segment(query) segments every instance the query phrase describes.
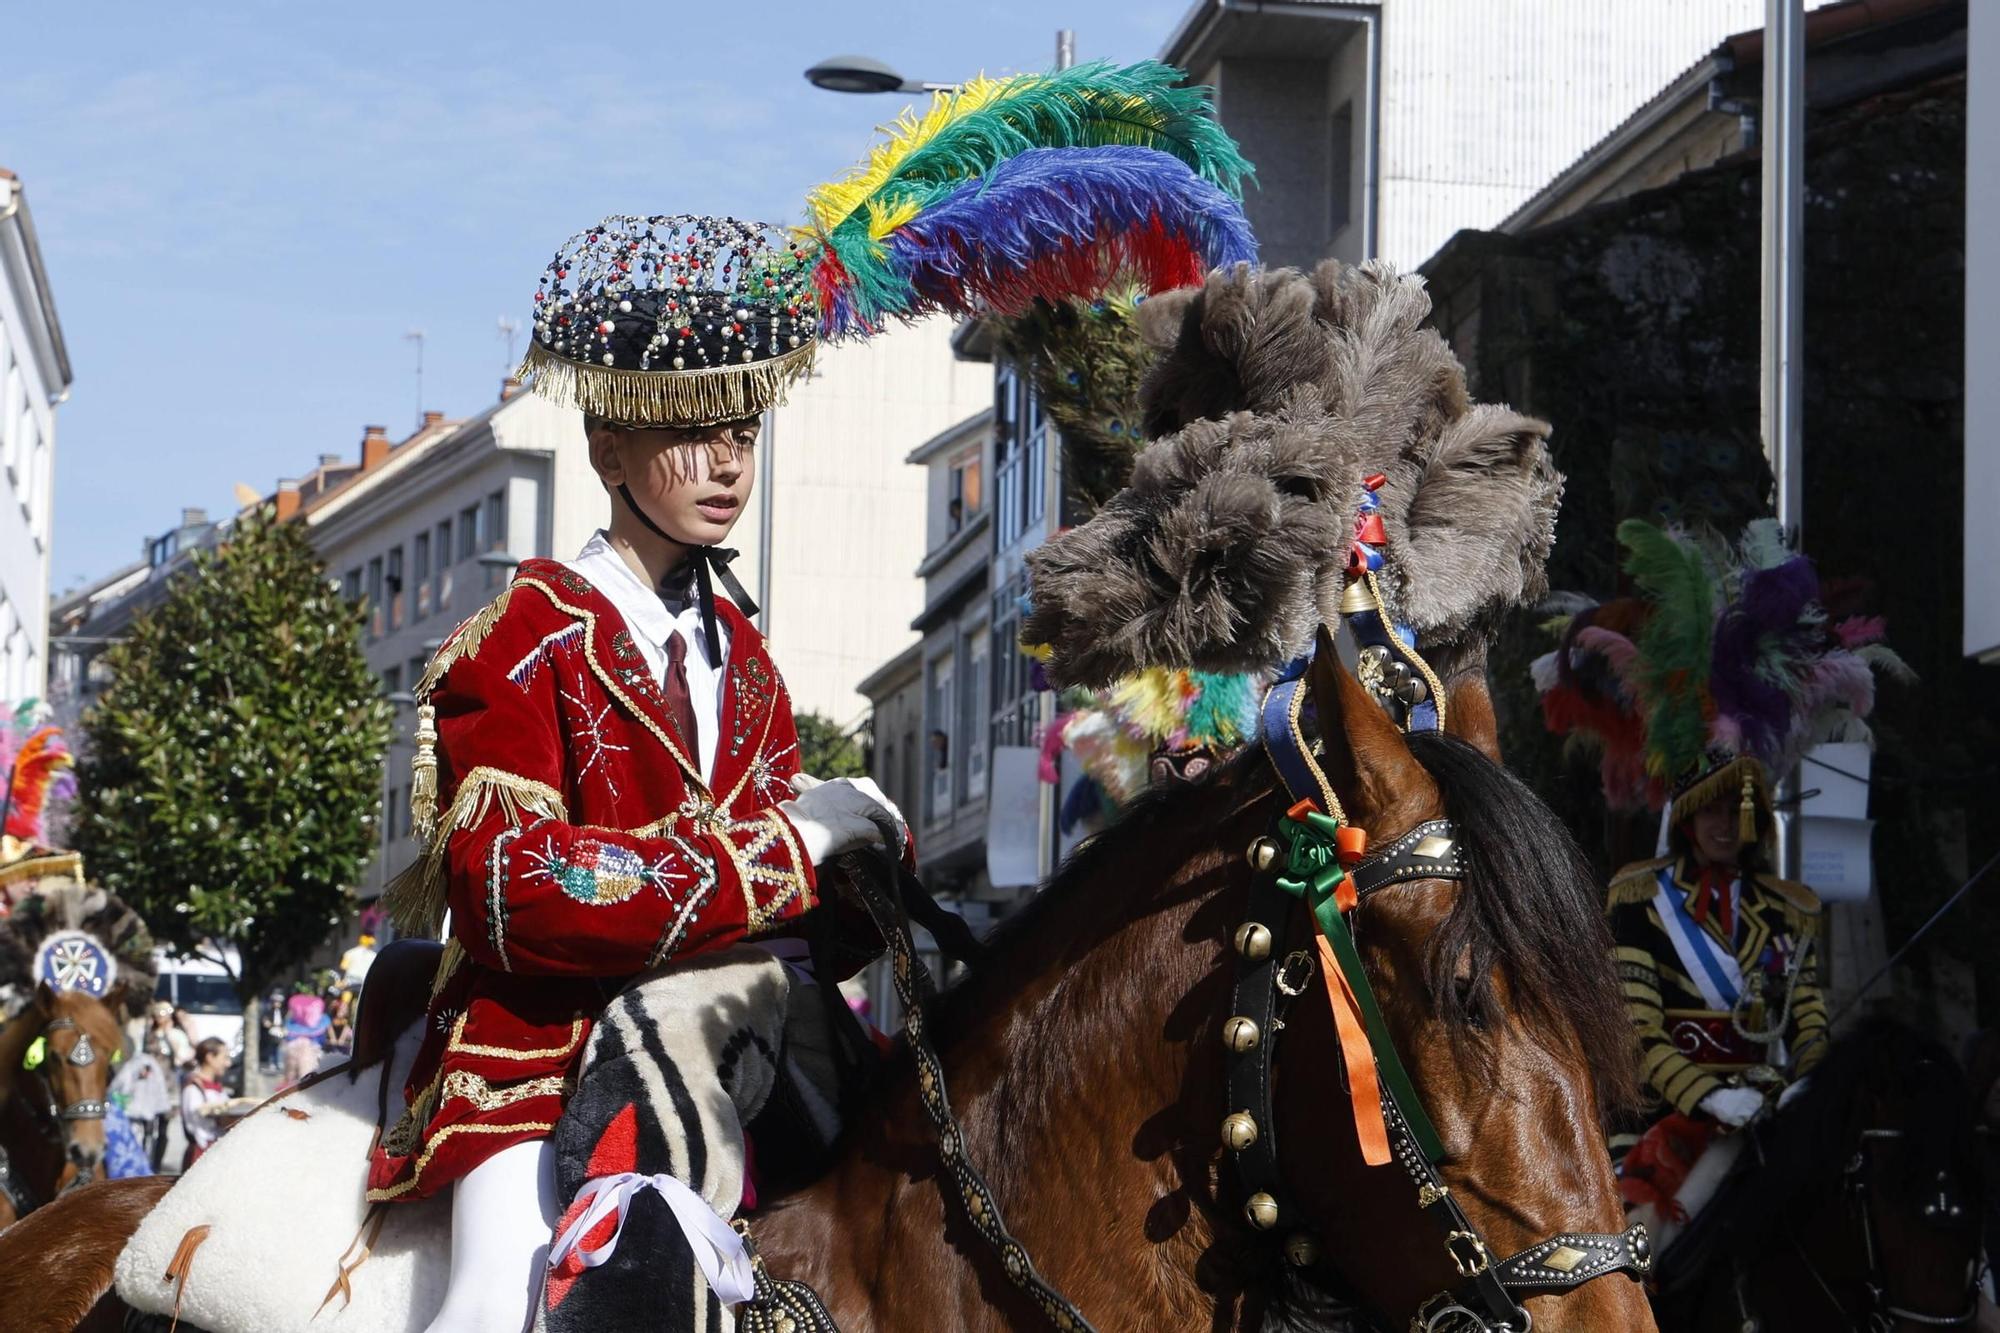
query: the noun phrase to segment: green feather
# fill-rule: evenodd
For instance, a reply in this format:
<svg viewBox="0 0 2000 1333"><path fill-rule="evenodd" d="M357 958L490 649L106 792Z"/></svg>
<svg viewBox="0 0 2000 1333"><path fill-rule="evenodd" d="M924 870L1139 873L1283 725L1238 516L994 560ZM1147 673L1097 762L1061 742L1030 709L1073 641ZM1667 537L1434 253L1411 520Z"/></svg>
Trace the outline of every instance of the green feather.
<svg viewBox="0 0 2000 1333"><path fill-rule="evenodd" d="M1673 535L1639 518L1621 522L1616 535L1627 551L1623 566L1652 604L1653 612L1637 638L1641 664L1638 686L1646 711L1646 747L1649 770L1670 780L1699 762L1707 746L1708 726L1705 711L1716 611L1716 586L1705 555L1695 542Z"/></svg>
<svg viewBox="0 0 2000 1333"><path fill-rule="evenodd" d="M900 127L913 145L888 157L894 166L884 174L869 167L813 191L813 209L820 238L847 271L862 309L893 307L902 284L887 268L880 237L894 227L883 222L929 208L964 184L1023 152L1036 148L1138 146L1172 153L1206 179L1238 198L1253 169L1215 117L1208 88L1183 85L1184 71L1154 61L1122 65L1101 61L1008 81L1004 92L960 114L934 108L942 123L909 118Z"/></svg>

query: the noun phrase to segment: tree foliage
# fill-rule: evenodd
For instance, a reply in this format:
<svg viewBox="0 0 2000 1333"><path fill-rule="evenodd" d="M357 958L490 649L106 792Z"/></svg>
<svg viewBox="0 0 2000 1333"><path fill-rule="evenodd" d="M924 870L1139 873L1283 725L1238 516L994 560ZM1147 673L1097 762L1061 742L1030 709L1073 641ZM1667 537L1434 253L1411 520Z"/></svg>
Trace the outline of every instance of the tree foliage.
<svg viewBox="0 0 2000 1333"><path fill-rule="evenodd" d="M141 618L104 659L114 678L87 717L74 836L91 875L133 905L160 939L188 953L210 940L240 951L240 993L252 996L309 955L352 908L351 887L375 848L383 755L392 714L359 647L360 612L331 587L301 525L251 516L218 548L198 553L159 607Z"/></svg>
<svg viewBox="0 0 2000 1333"><path fill-rule="evenodd" d="M823 779L863 776L867 773L866 760L860 746L835 723L824 715L808 711L798 713L795 718L799 739L799 755L802 772Z"/></svg>

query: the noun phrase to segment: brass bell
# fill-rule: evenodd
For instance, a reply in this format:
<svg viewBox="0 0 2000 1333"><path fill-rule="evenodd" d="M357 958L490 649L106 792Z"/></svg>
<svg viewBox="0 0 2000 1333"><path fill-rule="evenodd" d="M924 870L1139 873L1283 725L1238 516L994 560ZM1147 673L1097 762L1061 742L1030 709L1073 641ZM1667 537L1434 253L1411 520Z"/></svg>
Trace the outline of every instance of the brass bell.
<svg viewBox="0 0 2000 1333"><path fill-rule="evenodd" d="M1317 1262L1320 1256L1320 1247L1313 1236L1302 1230L1290 1234L1285 1241L1284 1250L1286 1260L1293 1266L1302 1268L1311 1266Z"/></svg>
<svg viewBox="0 0 2000 1333"><path fill-rule="evenodd" d="M1240 1054L1255 1050L1261 1038L1260 1028L1254 1020L1245 1016L1233 1016L1225 1022L1223 1036L1225 1044L1230 1051Z"/></svg>
<svg viewBox="0 0 2000 1333"><path fill-rule="evenodd" d="M1270 837L1259 837L1250 844L1246 852L1246 860L1253 869L1261 873L1269 870L1278 863L1281 853L1279 845Z"/></svg>
<svg viewBox="0 0 2000 1333"><path fill-rule="evenodd" d="M1234 938L1234 946L1240 957L1253 962L1263 960L1270 955L1272 947L1272 935L1268 928L1258 922L1249 922L1239 927Z"/></svg>
<svg viewBox="0 0 2000 1333"><path fill-rule="evenodd" d="M1227 1148L1235 1152L1241 1152L1254 1145L1258 1137L1258 1129L1254 1118L1247 1112L1239 1111L1226 1117L1222 1126L1222 1141Z"/></svg>
<svg viewBox="0 0 2000 1333"><path fill-rule="evenodd" d="M1250 1196L1244 1206L1244 1214L1248 1222L1254 1227L1260 1230L1269 1230L1278 1223L1279 1211L1276 1200L1269 1193L1259 1192Z"/></svg>

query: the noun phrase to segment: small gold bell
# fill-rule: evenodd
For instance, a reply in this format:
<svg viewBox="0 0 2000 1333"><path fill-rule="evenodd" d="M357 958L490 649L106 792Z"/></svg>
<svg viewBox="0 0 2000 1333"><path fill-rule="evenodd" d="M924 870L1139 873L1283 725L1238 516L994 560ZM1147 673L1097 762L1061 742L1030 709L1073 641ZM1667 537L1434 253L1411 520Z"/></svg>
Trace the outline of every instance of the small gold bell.
<svg viewBox="0 0 2000 1333"><path fill-rule="evenodd" d="M1253 1145L1258 1139L1258 1129L1254 1118L1247 1112L1239 1111L1226 1117L1222 1126L1222 1138L1224 1145L1232 1151L1241 1152Z"/></svg>
<svg viewBox="0 0 2000 1333"><path fill-rule="evenodd" d="M1303 1231L1290 1233L1286 1240L1284 1250L1287 1261L1295 1267L1308 1267L1316 1263L1320 1256L1320 1247L1313 1236Z"/></svg>
<svg viewBox="0 0 2000 1333"><path fill-rule="evenodd" d="M1278 1223L1279 1209L1276 1201L1269 1193L1259 1192L1250 1196L1244 1206L1244 1214L1248 1222L1254 1227L1260 1230L1269 1230Z"/></svg>
<svg viewBox="0 0 2000 1333"><path fill-rule="evenodd" d="M1261 873L1269 870L1276 865L1282 852L1276 841L1268 837L1259 837L1252 841L1246 852L1246 860L1253 869Z"/></svg>
<svg viewBox="0 0 2000 1333"><path fill-rule="evenodd" d="M1270 930L1260 923L1249 922L1239 927L1234 938L1234 947L1241 957L1249 961L1260 961L1271 955L1272 939Z"/></svg>
<svg viewBox="0 0 2000 1333"><path fill-rule="evenodd" d="M1254 1020L1245 1016L1234 1016L1226 1021L1223 1033L1225 1044L1230 1051L1240 1054L1255 1050L1261 1038L1259 1026Z"/></svg>

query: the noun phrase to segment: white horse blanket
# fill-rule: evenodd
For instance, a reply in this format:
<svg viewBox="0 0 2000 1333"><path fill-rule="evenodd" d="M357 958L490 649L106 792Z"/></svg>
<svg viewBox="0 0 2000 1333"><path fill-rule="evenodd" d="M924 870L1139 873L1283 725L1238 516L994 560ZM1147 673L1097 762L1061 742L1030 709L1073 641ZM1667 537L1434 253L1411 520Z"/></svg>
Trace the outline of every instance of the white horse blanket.
<svg viewBox="0 0 2000 1333"><path fill-rule="evenodd" d="M415 1023L398 1037L391 1060L350 1080L345 1071L282 1095L237 1125L204 1155L146 1218L117 1261L116 1289L123 1302L141 1312L171 1316L208 1333L419 1333L442 1307L450 1267L450 1195L384 1206L371 1214L363 1195L385 1077L392 1121L423 1031ZM597 1060L630 1066L636 1053L648 1085L663 1073L686 1092L672 1101L684 1113L691 1105L696 1123L674 1128L676 1165L686 1164L690 1142L706 1143L704 1168L687 1183L725 1219L737 1209L743 1184L743 1127L770 1093L785 1035L790 985L783 966L763 950L744 947L680 963L632 986L607 1009L586 1050L581 1098ZM191 1256L184 1285L163 1279L187 1237L203 1226L209 1229ZM693 1276L696 1309L710 1304L698 1273ZM724 1308L721 1327L734 1326Z"/></svg>

